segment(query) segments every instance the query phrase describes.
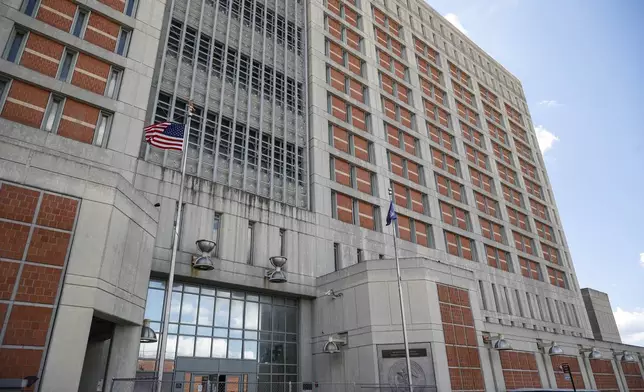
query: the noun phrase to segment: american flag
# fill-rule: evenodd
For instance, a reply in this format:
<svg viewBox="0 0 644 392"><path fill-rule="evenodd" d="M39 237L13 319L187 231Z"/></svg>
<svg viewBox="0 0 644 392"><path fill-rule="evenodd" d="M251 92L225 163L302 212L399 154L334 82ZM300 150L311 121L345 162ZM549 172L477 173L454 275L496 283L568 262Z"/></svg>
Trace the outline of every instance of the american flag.
<svg viewBox="0 0 644 392"><path fill-rule="evenodd" d="M146 127L144 128L146 141L153 146L163 149L169 149L182 151L183 147L185 124L168 122L161 122Z"/></svg>

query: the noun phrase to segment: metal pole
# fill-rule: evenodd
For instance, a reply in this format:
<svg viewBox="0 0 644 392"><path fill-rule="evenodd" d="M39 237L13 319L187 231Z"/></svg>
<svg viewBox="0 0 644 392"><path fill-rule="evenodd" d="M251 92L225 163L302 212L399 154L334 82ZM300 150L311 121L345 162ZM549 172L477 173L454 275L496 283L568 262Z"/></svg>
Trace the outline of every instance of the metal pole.
<svg viewBox="0 0 644 392"><path fill-rule="evenodd" d="M191 101L188 106L187 120L185 124L182 157L182 164L179 197L176 218L176 223L174 233L174 237L170 267L168 282L165 292L165 305L162 330L162 336L158 356L157 367L158 375L157 392L162 392L162 385L164 369L165 355L171 308L171 302L172 290L174 282L175 267L181 222L185 174L187 161L188 141L189 136L191 119L193 114L193 105Z"/></svg>
<svg viewBox="0 0 644 392"><path fill-rule="evenodd" d="M399 261L397 250L397 240L398 224L396 219L393 223L393 230L394 252L397 275L397 279L401 312L403 339L404 345L409 387L410 392L413 392L412 372L411 365L408 342L406 322L404 306L402 283ZM390 201L393 203L394 199L392 188L389 188Z"/></svg>

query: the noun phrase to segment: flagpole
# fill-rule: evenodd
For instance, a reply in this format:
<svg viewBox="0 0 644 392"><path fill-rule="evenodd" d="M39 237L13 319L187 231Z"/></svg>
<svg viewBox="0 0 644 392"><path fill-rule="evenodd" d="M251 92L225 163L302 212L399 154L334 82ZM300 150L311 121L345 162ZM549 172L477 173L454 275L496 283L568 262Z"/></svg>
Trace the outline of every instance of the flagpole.
<svg viewBox="0 0 644 392"><path fill-rule="evenodd" d="M401 275L397 247L397 236L398 228L397 217L392 224L395 261L397 274L397 280L398 286L401 315L403 338L404 345L409 387L410 392L413 392L412 372L411 365L407 332L405 312L403 296L403 292ZM394 203L394 198L392 188L389 188L390 203Z"/></svg>
<svg viewBox="0 0 644 392"><path fill-rule="evenodd" d="M168 282L165 292L165 305L163 321L161 342L158 354L158 360L156 366L158 374L157 392L162 392L162 386L164 370L165 354L166 349L171 308L171 299L174 282L175 268L179 238L179 232L181 225L185 174L187 161L188 141L188 137L190 130L191 119L193 114L193 103L189 102L188 107L188 111L184 129L182 153L180 188L174 233L174 238L170 266Z"/></svg>

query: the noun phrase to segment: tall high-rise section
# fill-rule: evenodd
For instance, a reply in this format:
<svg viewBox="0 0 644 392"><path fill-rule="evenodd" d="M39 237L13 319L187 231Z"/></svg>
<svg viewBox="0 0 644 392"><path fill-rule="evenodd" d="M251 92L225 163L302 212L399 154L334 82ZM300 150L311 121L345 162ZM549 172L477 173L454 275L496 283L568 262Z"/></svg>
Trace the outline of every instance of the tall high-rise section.
<svg viewBox="0 0 644 392"><path fill-rule="evenodd" d="M629 391L641 390L644 349L593 334L520 81L421 0L0 0L0 380L37 376L36 391L132 390L135 378L154 377L159 343L139 343L144 318L160 339L164 304L171 302L164 374L168 387L198 391L226 382L232 390L302 390L310 380L315 388L358 391L357 385L398 384L407 380L391 226L384 226L391 188L398 217L398 244L414 383L442 391L501 391L522 388L572 388L560 365L568 363L577 388ZM183 216L177 227L181 153L145 144L143 126L158 121L186 122L188 107L194 107L187 136ZM200 252L196 240L216 241L211 272L192 268ZM273 256L285 257L286 283L267 280ZM175 228L180 231L174 287L167 287Z"/></svg>

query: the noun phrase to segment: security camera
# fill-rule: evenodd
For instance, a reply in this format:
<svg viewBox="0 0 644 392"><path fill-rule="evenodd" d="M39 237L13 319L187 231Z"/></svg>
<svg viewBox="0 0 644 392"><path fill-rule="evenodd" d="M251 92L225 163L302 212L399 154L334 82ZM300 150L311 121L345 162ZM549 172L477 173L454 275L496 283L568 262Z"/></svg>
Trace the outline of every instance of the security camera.
<svg viewBox="0 0 644 392"><path fill-rule="evenodd" d="M338 335L331 335L328 337L328 341L324 344L323 351L324 353L333 354L340 352L340 347L346 345L346 339L341 337Z"/></svg>

